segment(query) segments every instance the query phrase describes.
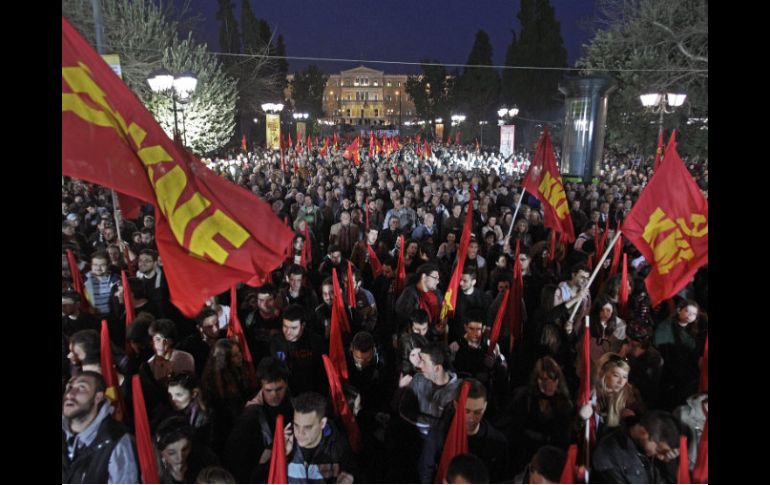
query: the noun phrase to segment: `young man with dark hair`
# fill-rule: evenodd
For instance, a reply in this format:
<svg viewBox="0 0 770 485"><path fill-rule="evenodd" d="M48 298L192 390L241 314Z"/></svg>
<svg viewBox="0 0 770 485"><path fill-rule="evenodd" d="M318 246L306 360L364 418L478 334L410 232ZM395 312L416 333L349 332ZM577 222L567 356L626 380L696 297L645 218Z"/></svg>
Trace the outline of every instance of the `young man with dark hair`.
<svg viewBox="0 0 770 485"><path fill-rule="evenodd" d="M92 315L82 311L81 304L81 298L79 294L70 290L66 290L62 292L62 333L68 338L78 331L88 329L99 330L100 324Z"/></svg>
<svg viewBox="0 0 770 485"><path fill-rule="evenodd" d="M284 307L296 304L303 308L305 313L304 318L306 322L311 321L314 316L314 311L318 304L318 299L312 288L305 286L304 282L306 271L303 267L297 264L291 264L288 269L286 277L286 286L280 292L280 297Z"/></svg>
<svg viewBox="0 0 770 485"><path fill-rule="evenodd" d="M456 455L449 463L446 476L446 483L453 484L478 484L499 483L496 481L490 482L490 476L482 460L478 457L470 453Z"/></svg>
<svg viewBox="0 0 770 485"><path fill-rule="evenodd" d="M334 427L329 426L329 432L325 432L328 422L326 415L327 403L322 395L312 392L306 392L293 399L294 413L293 420L285 426L284 432L288 466L288 483L353 483L356 472L352 454L347 442Z"/></svg>
<svg viewBox="0 0 770 485"><path fill-rule="evenodd" d="M440 272L438 266L433 263L424 263L417 270L417 274L419 278L416 284L410 285L406 287L398 298L395 305L396 314L404 327L407 324L414 310L421 309L425 309L428 313L432 327L439 333L444 333L439 326L440 322L440 311L443 298L443 294L437 289L440 279Z"/></svg>
<svg viewBox="0 0 770 485"><path fill-rule="evenodd" d="M139 478L137 458L134 449L133 438L127 431L126 427L112 418L111 413L113 408L105 394L106 384L101 374L90 371L84 371L72 378L67 384L63 398L62 415L62 483L138 483Z"/></svg>
<svg viewBox="0 0 770 485"><path fill-rule="evenodd" d="M290 305L283 313L282 333L273 337L270 346L270 355L286 362L292 374L290 380L291 390L294 395L308 391L325 392L327 385L322 359L323 347L323 341L321 337L313 332L307 330L304 318L304 309L298 305Z"/></svg>
<svg viewBox="0 0 770 485"><path fill-rule="evenodd" d="M85 292L90 304L97 312L96 318L108 318L112 316L110 305L110 298L117 289L120 283L120 276L109 271L109 255L104 251L97 251L91 257L91 270L86 273L86 279L84 285Z"/></svg>
<svg viewBox="0 0 770 485"><path fill-rule="evenodd" d="M246 315L240 315L243 323L252 355L257 359L261 356L268 356L270 342L273 337L281 333L281 319L280 310L276 304L277 290L273 284L267 283L254 290L249 290L244 297L245 305L248 309Z"/></svg>
<svg viewBox="0 0 770 485"><path fill-rule="evenodd" d="M469 312L475 309L487 310L491 304L491 299L489 295L477 287L477 275L475 269L469 266L465 266L461 277L454 315L450 320L449 327L449 341L455 340L461 338L463 334L463 326ZM481 322L485 325L489 323L485 321Z"/></svg>
<svg viewBox="0 0 770 485"><path fill-rule="evenodd" d="M219 338L224 337L223 332L219 328L217 311L209 307L204 307L196 318L198 332L187 337L180 342L176 347L178 350L187 352L193 356L197 376L202 376L205 365L212 350L216 342Z"/></svg>

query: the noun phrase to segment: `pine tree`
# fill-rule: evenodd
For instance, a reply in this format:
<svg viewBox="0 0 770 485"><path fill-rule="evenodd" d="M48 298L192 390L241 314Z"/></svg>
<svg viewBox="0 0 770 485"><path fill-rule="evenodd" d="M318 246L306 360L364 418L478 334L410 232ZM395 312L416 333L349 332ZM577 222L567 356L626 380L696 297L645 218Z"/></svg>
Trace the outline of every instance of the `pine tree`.
<svg viewBox="0 0 770 485"><path fill-rule="evenodd" d="M231 0L218 0L219 6L216 17L220 22L219 37L220 51L227 53L241 53L241 47L240 38ZM222 61L229 69L237 64L236 59L227 55Z"/></svg>
<svg viewBox="0 0 770 485"><path fill-rule="evenodd" d="M500 92L500 79L496 70L492 68L482 67L465 67L459 83L460 97L463 101L458 107L465 112L471 125L478 128L477 121L491 119L494 115ZM483 30L479 30L476 35L474 43L466 64L470 66L492 66L492 47L487 33Z"/></svg>

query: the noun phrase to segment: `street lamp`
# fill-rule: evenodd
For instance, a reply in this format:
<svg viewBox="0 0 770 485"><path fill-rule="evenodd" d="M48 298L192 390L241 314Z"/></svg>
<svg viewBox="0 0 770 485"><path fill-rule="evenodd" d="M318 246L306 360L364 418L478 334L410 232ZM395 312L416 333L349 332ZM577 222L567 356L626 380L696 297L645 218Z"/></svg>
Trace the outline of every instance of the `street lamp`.
<svg viewBox="0 0 770 485"><path fill-rule="evenodd" d="M481 133L480 136L481 140L480 145L483 146L484 146L483 141L483 136L484 126L488 124L488 121L484 120L482 120L478 122L480 126Z"/></svg>
<svg viewBox="0 0 770 485"><path fill-rule="evenodd" d="M400 132L402 121L402 104L401 100L400 91L396 89L395 93L398 99L399 105L399 134Z"/></svg>
<svg viewBox="0 0 770 485"><path fill-rule="evenodd" d="M456 126L465 121L466 117L465 115L460 114L456 114L451 116L452 124L452 126Z"/></svg>
<svg viewBox="0 0 770 485"><path fill-rule="evenodd" d="M667 93L649 93L640 95L641 101L645 109L655 114L659 114L659 134L658 139L662 139L664 114L671 114L684 103L687 94ZM667 103L672 109L666 108Z"/></svg>
<svg viewBox="0 0 770 485"><path fill-rule="evenodd" d="M188 71L175 76L165 69L159 69L151 73L147 79L148 84L153 92L159 94L170 94L173 103L174 119L174 139L179 141L179 134L177 114L177 103L183 105L190 102L197 86L197 79L194 74ZM183 133L184 143L186 146L186 133ZM183 129L184 127L184 113L182 110L183 120Z"/></svg>

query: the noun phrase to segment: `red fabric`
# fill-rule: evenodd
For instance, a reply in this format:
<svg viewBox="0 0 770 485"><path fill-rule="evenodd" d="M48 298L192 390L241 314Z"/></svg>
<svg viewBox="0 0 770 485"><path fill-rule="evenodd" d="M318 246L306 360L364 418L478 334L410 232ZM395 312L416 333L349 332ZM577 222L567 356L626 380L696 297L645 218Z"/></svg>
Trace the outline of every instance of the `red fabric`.
<svg viewBox="0 0 770 485"><path fill-rule="evenodd" d="M470 241L473 222L473 190L470 190L469 202L466 208L466 214L461 237L460 246L458 249L457 263L444 296L440 316L442 320L448 315L453 315L456 308L456 301L463 270L467 255L467 251Z"/></svg>
<svg viewBox="0 0 770 485"><path fill-rule="evenodd" d="M135 272L134 267L130 258L130 255L128 245L123 246L123 253L127 266L127 268L128 276L133 277L135 276Z"/></svg>
<svg viewBox="0 0 770 485"><path fill-rule="evenodd" d="M394 172L396 176L398 176L400 175L400 171L398 165L394 165Z"/></svg>
<svg viewBox="0 0 770 485"><path fill-rule="evenodd" d="M128 327L133 321L135 317L135 312L133 300L133 296L132 292L128 283L128 278L126 272L123 270L121 270L121 280L123 288L124 305L125 309L126 317L125 322Z"/></svg>
<svg viewBox="0 0 770 485"><path fill-rule="evenodd" d="M288 148L292 147L293 143L292 139L289 132L288 134L287 132L287 148Z"/></svg>
<svg viewBox="0 0 770 485"><path fill-rule="evenodd" d="M548 129L546 128L538 143L535 155L522 183L523 187L541 202L544 210L544 226L563 233L567 242L576 241L568 203L554 153Z"/></svg>
<svg viewBox="0 0 770 485"><path fill-rule="evenodd" d="M704 353L699 363L700 371L699 387L698 390L699 393L708 392L708 334L707 336L705 346Z"/></svg>
<svg viewBox="0 0 770 485"><path fill-rule="evenodd" d="M552 263L555 259L556 239L556 231L552 230L551 233L550 243L549 248L549 256L548 261Z"/></svg>
<svg viewBox="0 0 770 485"><path fill-rule="evenodd" d="M708 203L695 182L690 175L676 150L676 144L672 137L665 154L666 165L661 165L645 188L623 224L622 230L653 267L645 281L652 307L678 293L692 278L699 268L708 263Z"/></svg>
<svg viewBox="0 0 770 485"><path fill-rule="evenodd" d="M139 462L142 483L147 484L159 484L156 456L146 410L141 383L139 374L132 377L132 390L134 413L135 441Z"/></svg>
<svg viewBox="0 0 770 485"><path fill-rule="evenodd" d="M347 334L351 331L347 313L338 277L336 270L336 268L332 268L332 272L333 292L334 296L333 307L338 306L338 313L340 321L341 329L343 331Z"/></svg>
<svg viewBox="0 0 770 485"><path fill-rule="evenodd" d="M370 131L370 137L369 142L368 153L370 158L373 158L374 154L375 146L375 142L374 133Z"/></svg>
<svg viewBox="0 0 770 485"><path fill-rule="evenodd" d="M568 449L567 456L559 483L564 484L570 484L577 483L581 480L577 475L576 471L577 465L577 455L578 449L576 444L571 444Z"/></svg>
<svg viewBox="0 0 770 485"><path fill-rule="evenodd" d="M235 286L230 287L231 298L230 303L230 317L228 322L227 335L228 338L236 337L243 355L244 366L251 385L252 387L256 387L256 369L254 360L251 354L243 328L237 314L237 294Z"/></svg>
<svg viewBox="0 0 770 485"><path fill-rule="evenodd" d="M432 153L432 150L430 145L428 141L426 140L424 144L424 153L426 158L427 158L431 157Z"/></svg>
<svg viewBox="0 0 770 485"><path fill-rule="evenodd" d="M677 484L690 484L691 482L689 468L688 447L686 435L680 435L679 448L680 452L679 459L679 464L677 476Z"/></svg>
<svg viewBox="0 0 770 485"><path fill-rule="evenodd" d="M444 445L436 476L434 482L440 484L444 482L449 464L456 455L467 453L469 449L468 444L467 432L465 414L466 402L470 387L470 382L465 381L462 385L456 405L455 412Z"/></svg>
<svg viewBox="0 0 770 485"><path fill-rule="evenodd" d="M513 273L513 280L511 286L511 290L507 301L506 318L507 327L511 333L512 338L510 346L512 350L513 345L521 339L522 327L522 319L523 277L519 258L520 244L520 240L517 240L514 262Z"/></svg>
<svg viewBox="0 0 770 485"><path fill-rule="evenodd" d="M337 134L335 133L333 133L333 144L336 151L338 148L338 141Z"/></svg>
<svg viewBox="0 0 770 485"><path fill-rule="evenodd" d="M308 150L310 150L312 146L312 141L310 135L307 135L306 141L306 145L305 145Z"/></svg>
<svg viewBox="0 0 770 485"><path fill-rule="evenodd" d="M703 484L708 483L708 414L706 417L706 422L698 446L696 461L692 474L693 483L699 483Z"/></svg>
<svg viewBox="0 0 770 485"><path fill-rule="evenodd" d="M423 291L418 288L419 306L428 313L430 320L430 324L434 326L438 324L440 320L440 309L438 296L432 291Z"/></svg>
<svg viewBox="0 0 770 485"><path fill-rule="evenodd" d="M329 343L329 355L344 380L347 381L348 377L348 371L342 336L342 326L347 324L347 315L340 295L338 301L335 287L335 300L332 306ZM334 283L338 286L337 282L336 269L333 269L333 277ZM348 326L347 332L350 331Z"/></svg>
<svg viewBox="0 0 770 485"><path fill-rule="evenodd" d="M309 230L307 223L305 225L303 246L301 254L301 265L306 268L311 264L312 260L312 248L310 239Z"/></svg>
<svg viewBox="0 0 770 485"><path fill-rule="evenodd" d="M356 308L356 294L354 282L354 278L352 268L352 263L348 260L347 275L347 302L348 306L352 309Z"/></svg>
<svg viewBox="0 0 770 485"><path fill-rule="evenodd" d="M416 146L415 150L416 154L417 157L420 158L422 157L422 148L420 144L418 143Z"/></svg>
<svg viewBox="0 0 770 485"><path fill-rule="evenodd" d="M399 235L399 255L397 265L397 271L395 283L395 295L393 296L398 296L404 288L405 284L406 276L405 263L404 258L405 244L404 235Z"/></svg>
<svg viewBox="0 0 770 485"><path fill-rule="evenodd" d="M591 379L590 337L589 322L589 318L587 315L585 326L583 330L582 340L582 344L580 376L580 384L579 395L577 403L581 407L591 401L591 390L592 386Z"/></svg>
<svg viewBox="0 0 770 485"><path fill-rule="evenodd" d="M628 319L628 300L629 296L628 291L628 267L627 260L628 254L624 253L623 256L623 260L621 270L621 284L618 299L618 307L620 315L624 319Z"/></svg>
<svg viewBox="0 0 770 485"><path fill-rule="evenodd" d="M279 413L276 418L276 422L272 448L268 479L267 484L284 484L288 483L285 443L284 429L285 427L283 415ZM296 441L294 446L297 446Z"/></svg>
<svg viewBox="0 0 770 485"><path fill-rule="evenodd" d="M242 150L245 152L249 151L248 150L247 146L247 142L245 134L242 137L241 144Z"/></svg>
<svg viewBox="0 0 770 485"><path fill-rule="evenodd" d="M361 435L359 427L345 397L340 377L332 360L327 355L323 355L322 357L329 384L331 398L331 402L335 415L339 417L345 430L350 446L354 453L359 453L361 446Z"/></svg>
<svg viewBox="0 0 770 485"><path fill-rule="evenodd" d="M88 312L91 310L91 306L86 296L84 288L84 281L77 264L77 261L71 249L67 249L66 252L71 275L72 276L73 288L78 295L80 295L81 303L81 307L83 311Z"/></svg>
<svg viewBox="0 0 770 485"><path fill-rule="evenodd" d="M460 145L460 131L459 128L455 136L455 143L456 145Z"/></svg>
<svg viewBox="0 0 770 485"><path fill-rule="evenodd" d="M325 136L324 145L319 152L319 153L322 157L326 157L328 152L329 144L329 138Z"/></svg>
<svg viewBox="0 0 770 485"><path fill-rule="evenodd" d="M382 266L376 253L371 246L372 245L367 244L367 249L369 256L369 262L371 266L373 274L375 278L382 273Z"/></svg>
<svg viewBox="0 0 770 485"><path fill-rule="evenodd" d="M343 154L343 158L354 161L356 168L360 164L359 141L359 136L353 142L346 147Z"/></svg>
<svg viewBox="0 0 770 485"><path fill-rule="evenodd" d="M102 374L106 383L107 388L105 393L112 403L115 409L113 413L113 417L120 422L124 422L126 414L124 401L120 391L119 382L116 369L114 365L108 327L106 320L102 320L100 338L100 363L102 370Z"/></svg>
<svg viewBox="0 0 770 485"><path fill-rule="evenodd" d="M620 261L622 250L622 242L623 236L621 235L616 241L613 250L613 255L610 266L609 271L609 275L610 277L614 276L617 272Z"/></svg>
<svg viewBox="0 0 770 485"><path fill-rule="evenodd" d="M509 288L503 296L494 321L490 336L490 341L487 352L490 356L494 351L496 345L497 345L499 338L503 320L507 306L506 302L508 301L510 290Z"/></svg>
<svg viewBox="0 0 770 485"><path fill-rule="evenodd" d="M653 173L657 172L663 159L664 148L663 145L663 132L662 128L659 132L655 160L654 158Z"/></svg>
<svg viewBox="0 0 770 485"><path fill-rule="evenodd" d="M187 316L195 316L207 297L220 293L235 282L267 277L273 269L282 263L286 247L291 244L292 233L279 222L268 205L253 194L210 171L196 158L168 138L151 114L112 70L66 20L62 17L62 173L110 188L156 206L156 238L160 255L166 268L172 302Z"/></svg>

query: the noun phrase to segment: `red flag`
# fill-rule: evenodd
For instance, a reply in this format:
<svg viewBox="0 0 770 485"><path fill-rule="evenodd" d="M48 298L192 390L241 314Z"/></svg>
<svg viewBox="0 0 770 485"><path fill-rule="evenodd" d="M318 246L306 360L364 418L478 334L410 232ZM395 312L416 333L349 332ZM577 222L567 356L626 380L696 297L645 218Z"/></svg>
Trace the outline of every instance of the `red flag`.
<svg viewBox="0 0 770 485"><path fill-rule="evenodd" d="M436 476L434 482L440 484L444 482L449 464L454 457L459 454L468 453L468 443L465 412L467 398L470 387L470 381L465 381L462 385L456 405L455 411L444 445Z"/></svg>
<svg viewBox="0 0 770 485"><path fill-rule="evenodd" d="M283 414L278 413L276 420L268 478L267 484L284 484L288 483L285 442L284 429L285 427ZM295 441L294 446L298 446Z"/></svg>
<svg viewBox="0 0 770 485"><path fill-rule="evenodd" d="M622 242L623 236L621 235L616 241L613 250L613 255L609 271L609 275L610 277L614 276L617 272L620 261L622 250Z"/></svg>
<svg viewBox="0 0 770 485"><path fill-rule="evenodd" d="M287 132L287 148L289 148L293 146L293 142L291 137L289 132L288 134Z"/></svg>
<svg viewBox="0 0 770 485"><path fill-rule="evenodd" d="M461 137L460 133L461 133L459 128L455 136L455 143L456 145L460 145Z"/></svg>
<svg viewBox="0 0 770 485"><path fill-rule="evenodd" d="M394 165L394 172L396 176L399 176L400 174L400 170L398 166L399 165Z"/></svg>
<svg viewBox="0 0 770 485"><path fill-rule="evenodd" d="M382 270L382 266L376 253L371 246L367 242L367 249L369 257L369 261L372 269L373 274L375 278L381 274Z"/></svg>
<svg viewBox="0 0 770 485"><path fill-rule="evenodd" d="M340 328L346 335L351 331L347 313L338 278L336 268L333 268L332 274L334 299L333 306L337 306L340 320Z"/></svg>
<svg viewBox="0 0 770 485"><path fill-rule="evenodd" d="M480 152L480 145L478 139L475 140L476 147L476 151L479 152Z"/></svg>
<svg viewBox="0 0 770 485"><path fill-rule="evenodd" d="M329 355L344 380L347 381L348 377L348 372L346 359L344 350L342 334L343 330L348 334L350 330L347 320L347 315L341 295L336 293L339 286L337 280L336 269L333 268L333 281L336 286L335 290L335 297L332 307L329 343ZM342 328L347 325L347 329Z"/></svg>
<svg viewBox="0 0 770 485"><path fill-rule="evenodd" d="M679 446L679 464L677 476L677 484L687 484L691 483L689 468L689 464L687 439L685 435L680 435Z"/></svg>
<svg viewBox="0 0 770 485"><path fill-rule="evenodd" d="M552 229L551 233L549 249L549 254L548 261L551 262L555 261L556 241L556 231Z"/></svg>
<svg viewBox="0 0 770 485"><path fill-rule="evenodd" d="M308 150L310 150L312 147L312 143L311 136L309 135L307 135L306 141L306 145L305 145Z"/></svg>
<svg viewBox="0 0 770 485"><path fill-rule="evenodd" d="M698 446L696 461L692 474L693 483L699 483L703 484L708 483L708 416L706 416L706 420L703 431Z"/></svg>
<svg viewBox="0 0 770 485"><path fill-rule="evenodd" d="M672 140L667 147L665 155L666 165L655 172L623 224L621 229L652 266L652 270L645 280L646 285L653 307L676 294L688 283L700 267L708 262L708 203L682 161Z"/></svg>
<svg viewBox="0 0 770 485"><path fill-rule="evenodd" d="M248 150L247 146L247 142L245 134L242 137L241 143L241 147L244 152L247 152Z"/></svg>
<svg viewBox="0 0 770 485"><path fill-rule="evenodd" d="M298 154L296 155L300 155L303 149L302 144L303 143L301 138L298 133L298 136L297 143L295 147L295 152Z"/></svg>
<svg viewBox="0 0 770 485"><path fill-rule="evenodd" d="M127 244L123 246L123 253L127 266L127 270L128 274L131 278L135 276L135 270L131 260L128 246Z"/></svg>
<svg viewBox="0 0 770 485"><path fill-rule="evenodd" d="M621 270L621 284L618 297L618 310L622 318L627 318L627 307L629 295L628 292L628 270L627 259L628 255L624 252Z"/></svg>
<svg viewBox="0 0 770 485"><path fill-rule="evenodd" d="M159 483L155 450L153 444L152 436L150 430L140 378L139 374L135 374L132 378L132 390L134 413L135 441L139 461L142 483L147 484L158 484Z"/></svg>
<svg viewBox="0 0 770 485"><path fill-rule="evenodd" d="M397 266L397 271L395 283L394 287L396 295L400 294L405 287L406 275L404 255L405 247L404 249L405 244L404 235L399 235L399 256Z"/></svg>
<svg viewBox="0 0 770 485"><path fill-rule="evenodd" d="M86 294L83 281L84 281L77 264L77 261L71 249L67 249L66 253L71 275L72 276L73 288L80 297L82 309L86 312L91 311L91 306Z"/></svg>
<svg viewBox="0 0 770 485"><path fill-rule="evenodd" d="M352 263L348 260L347 275L347 295L348 299L347 303L351 310L356 308L356 293L355 289L354 278L352 268Z"/></svg>
<svg viewBox="0 0 770 485"><path fill-rule="evenodd" d="M664 148L663 145L663 132L662 128L659 132L655 160L654 158L653 173L657 172L663 159Z"/></svg>
<svg viewBox="0 0 770 485"><path fill-rule="evenodd" d="M354 141L346 147L343 154L343 158L354 161L356 168L360 164L359 141L359 136Z"/></svg>
<svg viewBox="0 0 770 485"><path fill-rule="evenodd" d="M417 134L415 138L415 143L417 146L417 148L419 148L421 144L421 135Z"/></svg>
<svg viewBox="0 0 770 485"><path fill-rule="evenodd" d="M428 141L426 140L424 144L424 154L426 159L431 157L432 155L432 150L430 145Z"/></svg>
<svg viewBox="0 0 770 485"><path fill-rule="evenodd" d="M282 263L285 250L291 243L292 233L276 219L270 207L252 193L228 181L209 170L196 158L168 138L151 114L112 70L66 20L62 18L62 173L111 188L155 206L156 242L166 270L172 302L187 316L195 316L207 297L219 293L235 282L250 280L257 282L267 278L273 269Z"/></svg>
<svg viewBox="0 0 770 485"><path fill-rule="evenodd" d="M113 413L113 417L120 422L124 422L126 414L124 401L120 391L119 382L116 369L114 365L108 326L106 320L102 320L101 326L100 357L100 363L103 375L106 385L105 395L109 398L115 409Z"/></svg>
<svg viewBox="0 0 770 485"><path fill-rule="evenodd" d="M453 273L446 291L444 297L440 314L440 319L444 319L448 315L453 315L456 308L456 303L458 290L467 254L467 250L470 243L473 214L473 190L470 190L469 202L466 208L466 214L459 248L458 249L457 264Z"/></svg>
<svg viewBox="0 0 770 485"><path fill-rule="evenodd" d="M123 269L121 272L121 277L123 289L124 304L126 316L125 320L126 326L130 325L133 321L135 317L135 313L133 301L133 295L131 291L130 287L128 283L128 278L125 271Z"/></svg>
<svg viewBox="0 0 770 485"><path fill-rule="evenodd" d="M371 158L373 158L374 154L375 146L375 142L374 133L370 132L369 146L368 151L370 159Z"/></svg>
<svg viewBox="0 0 770 485"><path fill-rule="evenodd" d="M544 211L544 226L564 234L566 241L571 242L575 240L575 236L568 203L554 153L548 129L546 128L538 143L535 155L521 185L542 203Z"/></svg>
<svg viewBox="0 0 770 485"><path fill-rule="evenodd" d="M567 456L560 479L559 483L564 484L571 484L578 483L580 480L576 472L577 464L577 454L578 450L576 444L571 444L568 449Z"/></svg>
<svg viewBox="0 0 770 485"><path fill-rule="evenodd" d="M333 141L334 149L337 150L338 148L338 140L336 132L334 133L333 134Z"/></svg>
<svg viewBox="0 0 770 485"><path fill-rule="evenodd" d="M512 350L515 342L521 341L522 325L522 312L523 308L522 304L523 292L523 276L519 257L520 249L520 240L516 240L516 247L513 272L513 279L507 303L506 317L507 327L510 331L510 349Z"/></svg>
<svg viewBox="0 0 770 485"><path fill-rule="evenodd" d="M335 415L339 417L345 430L352 450L356 453L360 452L361 442L361 435L359 427L345 397L340 377L333 362L325 353L322 357L329 384L332 405Z"/></svg>
<svg viewBox="0 0 770 485"><path fill-rule="evenodd" d="M510 289L507 289L503 296L499 307L497 311L495 320L491 331L489 344L487 352L491 356L498 342L504 316L507 305L506 303L509 297Z"/></svg>
<svg viewBox="0 0 770 485"><path fill-rule="evenodd" d="M319 152L320 155L324 157L328 156L327 155L329 144L329 138L325 136L324 145Z"/></svg>
<svg viewBox="0 0 770 485"><path fill-rule="evenodd" d="M293 175L296 176L297 174L297 165L296 158L294 158L292 159L293 165Z"/></svg>
<svg viewBox="0 0 770 485"><path fill-rule="evenodd" d="M254 360L251 354L243 328L237 314L237 293L234 285L230 289L231 300L230 301L230 317L228 322L227 335L228 338L236 338L243 355L244 365L246 372L252 386L256 388L256 370Z"/></svg>
<svg viewBox="0 0 770 485"><path fill-rule="evenodd" d="M590 328L589 317L586 317L582 337L581 365L580 372L580 387L578 401L577 403L580 408L591 401L591 390L592 386L591 379L590 339Z"/></svg>
<svg viewBox="0 0 770 485"><path fill-rule="evenodd" d="M311 264L312 260L312 248L310 239L309 228L306 222L304 230L304 239L302 251L301 256L301 265L306 268Z"/></svg>
<svg viewBox="0 0 770 485"><path fill-rule="evenodd" d="M700 375L698 393L708 392L708 334L707 336L705 346L704 353L699 363L700 371Z"/></svg>
<svg viewBox="0 0 770 485"><path fill-rule="evenodd" d="M422 156L422 149L420 144L417 144L415 151L416 151L416 156L419 158L423 157Z"/></svg>

